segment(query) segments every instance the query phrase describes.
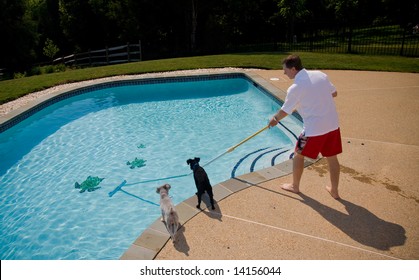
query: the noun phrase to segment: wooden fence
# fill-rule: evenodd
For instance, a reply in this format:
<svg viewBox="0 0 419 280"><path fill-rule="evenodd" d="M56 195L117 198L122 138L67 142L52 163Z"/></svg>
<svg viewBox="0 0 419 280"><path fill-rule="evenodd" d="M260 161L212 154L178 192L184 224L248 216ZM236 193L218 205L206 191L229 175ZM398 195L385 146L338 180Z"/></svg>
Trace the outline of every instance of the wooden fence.
<svg viewBox="0 0 419 280"><path fill-rule="evenodd" d="M82 53L77 53L55 59L53 60L54 64L62 63L69 66L78 66L82 67L87 66L96 66L114 64L130 62L141 61L142 57L141 41L137 44L132 44L128 43L124 45L97 50L90 51Z"/></svg>

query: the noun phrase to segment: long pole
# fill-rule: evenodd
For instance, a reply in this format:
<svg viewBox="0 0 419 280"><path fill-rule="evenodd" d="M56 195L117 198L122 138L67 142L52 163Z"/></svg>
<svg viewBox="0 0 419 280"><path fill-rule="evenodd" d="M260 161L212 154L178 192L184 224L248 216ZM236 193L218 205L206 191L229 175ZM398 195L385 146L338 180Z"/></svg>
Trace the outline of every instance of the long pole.
<svg viewBox="0 0 419 280"><path fill-rule="evenodd" d="M226 154L231 152L239 146L246 142L252 138L259 134L265 130L269 128L269 125L267 125L253 134L243 140L237 144L231 147L227 150L221 154L211 160L203 165L201 166L205 166L208 165Z"/></svg>

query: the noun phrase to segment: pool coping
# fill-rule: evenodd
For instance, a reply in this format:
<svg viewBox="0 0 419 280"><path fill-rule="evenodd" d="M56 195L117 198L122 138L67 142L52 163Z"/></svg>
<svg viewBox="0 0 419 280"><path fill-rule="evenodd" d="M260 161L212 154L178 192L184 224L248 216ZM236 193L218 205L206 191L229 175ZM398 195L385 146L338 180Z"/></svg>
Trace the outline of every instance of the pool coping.
<svg viewBox="0 0 419 280"><path fill-rule="evenodd" d="M245 78L253 83L253 85L261 89L266 94L282 103L286 96L285 92L269 83L259 75L253 72L249 72L244 69L234 69L234 70L206 73L201 71L182 74L176 72L169 72L159 73L154 76L150 75L117 76L109 78L91 80L86 83L80 82L72 84L65 88L57 90L30 101L18 108L0 117L0 133L22 121L46 107L67 98L112 85L119 85L167 82L168 78L172 81L178 81L184 79L193 80L193 78L206 79L227 77L225 78L240 77ZM271 167L249 173L224 181L213 186L214 198L217 203L233 194L258 184L291 174L292 172L292 160L287 160ZM170 236L159 217L147 228L140 235L122 255L119 259L124 260L153 260L164 246L170 240ZM202 210L196 208L196 196L193 195L175 206L182 226L195 216L208 208L203 206ZM309 160L305 160L304 166L306 167L317 161ZM203 196L203 202L208 206L208 199ZM294 114L296 118L301 120L300 115Z"/></svg>

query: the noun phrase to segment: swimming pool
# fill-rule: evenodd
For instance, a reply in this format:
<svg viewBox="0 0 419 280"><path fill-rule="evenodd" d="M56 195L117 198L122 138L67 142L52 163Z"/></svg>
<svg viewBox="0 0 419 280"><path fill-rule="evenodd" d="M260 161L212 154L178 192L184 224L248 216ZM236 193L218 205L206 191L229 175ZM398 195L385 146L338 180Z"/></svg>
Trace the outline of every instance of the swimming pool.
<svg viewBox="0 0 419 280"><path fill-rule="evenodd" d="M68 92L56 100L50 101L2 130L0 137L0 171L1 259L118 259L140 233L159 216L158 197L155 191L156 187L164 183L172 184L171 194L176 205L196 192L192 176L184 176L167 180L155 181L160 178L174 177L190 172L186 159L200 156L202 165L266 125L269 117L279 108L280 104L244 75L232 74L113 82ZM235 176L264 168L288 159L295 141L294 134L299 132L302 123L292 117L285 122L287 129L274 128L264 132L206 167L207 172L213 185ZM87 176L103 180L93 186L90 192L75 187L76 183L88 185ZM124 191L109 195L123 181L127 182Z"/></svg>

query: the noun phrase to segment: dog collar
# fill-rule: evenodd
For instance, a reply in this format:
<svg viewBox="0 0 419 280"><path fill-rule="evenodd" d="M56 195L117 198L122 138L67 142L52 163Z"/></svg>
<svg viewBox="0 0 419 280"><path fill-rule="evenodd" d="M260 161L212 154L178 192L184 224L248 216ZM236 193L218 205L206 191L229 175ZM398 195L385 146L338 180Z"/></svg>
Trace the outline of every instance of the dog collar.
<svg viewBox="0 0 419 280"><path fill-rule="evenodd" d="M193 171L194 169L194 172L196 168L200 166L198 165L200 164L196 163L192 166Z"/></svg>

